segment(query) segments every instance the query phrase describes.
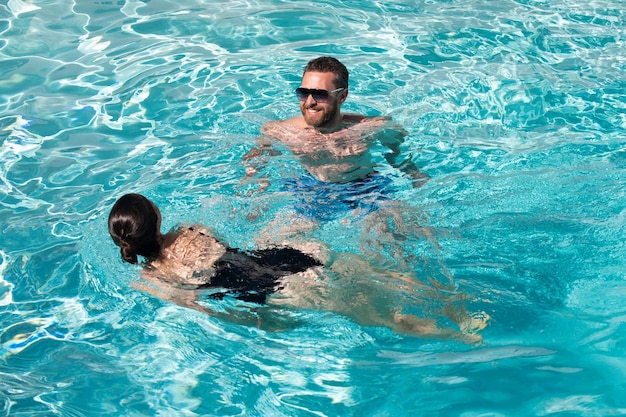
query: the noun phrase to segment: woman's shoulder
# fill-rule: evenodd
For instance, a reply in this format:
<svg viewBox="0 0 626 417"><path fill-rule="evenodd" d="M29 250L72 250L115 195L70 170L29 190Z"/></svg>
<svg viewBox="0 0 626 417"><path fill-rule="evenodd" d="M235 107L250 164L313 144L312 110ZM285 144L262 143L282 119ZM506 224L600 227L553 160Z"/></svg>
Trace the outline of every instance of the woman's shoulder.
<svg viewBox="0 0 626 417"><path fill-rule="evenodd" d="M175 227L164 236L167 241L168 239L170 244L180 245L182 242L193 241L208 241L218 243L219 241L215 236L214 232L205 226L200 224L183 224Z"/></svg>
<svg viewBox="0 0 626 417"><path fill-rule="evenodd" d="M203 225L184 225L179 227L171 234L175 237L170 246L166 246L165 250L181 252L178 256L182 258L188 258L191 254L216 253L223 253L225 250L225 245L221 244L211 231Z"/></svg>
<svg viewBox="0 0 626 417"><path fill-rule="evenodd" d="M202 285L208 283L215 271L214 266L226 251L225 245L221 244L206 227L199 225L186 225L177 227L164 236L164 248L160 257L149 265L146 271L154 275L159 275L182 286L187 285Z"/></svg>

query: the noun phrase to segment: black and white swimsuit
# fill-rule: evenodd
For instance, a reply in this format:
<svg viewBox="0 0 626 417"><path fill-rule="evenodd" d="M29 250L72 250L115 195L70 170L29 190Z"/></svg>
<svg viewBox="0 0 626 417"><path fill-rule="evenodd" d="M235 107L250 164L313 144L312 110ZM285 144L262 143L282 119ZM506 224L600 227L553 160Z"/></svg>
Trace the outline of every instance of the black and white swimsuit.
<svg viewBox="0 0 626 417"><path fill-rule="evenodd" d="M268 295L281 289L280 279L285 276L305 271L313 267L322 265L318 260L296 249L288 247L278 247L266 249L247 251L229 247L220 242L200 226L179 228L176 239L164 249L161 258L147 265L144 272L168 284L187 289L215 289L207 292L207 297L221 299L228 295L245 301L265 303Z"/></svg>
<svg viewBox="0 0 626 417"><path fill-rule="evenodd" d="M214 264L215 272L209 283L201 285L197 289L222 288L226 290L213 293L209 297L220 299L227 295L231 295L238 299L249 302L265 303L268 295L280 289L279 279L285 276L305 271L313 267L322 265L318 260L298 250L287 247L279 247L268 249L256 250L248 252L233 248L227 248L225 254Z"/></svg>

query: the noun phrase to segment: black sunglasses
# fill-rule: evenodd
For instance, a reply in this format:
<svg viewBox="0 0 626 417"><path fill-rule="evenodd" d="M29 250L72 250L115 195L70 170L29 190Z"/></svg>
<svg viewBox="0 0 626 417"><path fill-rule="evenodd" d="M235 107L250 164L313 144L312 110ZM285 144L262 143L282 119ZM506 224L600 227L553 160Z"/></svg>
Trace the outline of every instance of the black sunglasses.
<svg viewBox="0 0 626 417"><path fill-rule="evenodd" d="M296 94L300 101L306 101L310 95L313 97L314 101L323 103L328 102L330 94L338 93L346 88L340 88L330 91L325 90L321 89L309 89L300 87L295 90Z"/></svg>

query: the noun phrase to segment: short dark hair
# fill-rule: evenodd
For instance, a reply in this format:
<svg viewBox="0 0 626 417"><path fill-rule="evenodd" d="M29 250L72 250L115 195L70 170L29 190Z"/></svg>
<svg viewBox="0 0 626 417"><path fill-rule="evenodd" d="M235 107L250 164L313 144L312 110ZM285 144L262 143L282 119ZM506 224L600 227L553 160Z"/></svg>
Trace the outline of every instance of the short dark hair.
<svg viewBox="0 0 626 417"><path fill-rule="evenodd" d="M109 215L108 222L109 233L115 244L120 247L121 256L124 261L133 264L137 264L137 254L150 259L154 259L160 254L161 248L158 240L159 216L155 207L150 200L139 194L126 194L115 203Z"/></svg>
<svg viewBox="0 0 626 417"><path fill-rule="evenodd" d="M304 70L304 73L311 72L330 72L334 74L335 78L335 84L336 88L348 88L349 74L345 65L335 58L327 56L323 56L311 60L307 64Z"/></svg>

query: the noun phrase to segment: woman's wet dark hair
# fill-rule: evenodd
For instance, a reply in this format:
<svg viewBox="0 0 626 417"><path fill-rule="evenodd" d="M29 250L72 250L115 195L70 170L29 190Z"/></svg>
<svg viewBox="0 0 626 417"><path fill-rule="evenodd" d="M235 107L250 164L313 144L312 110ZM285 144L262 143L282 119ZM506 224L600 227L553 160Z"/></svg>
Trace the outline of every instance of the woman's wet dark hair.
<svg viewBox="0 0 626 417"><path fill-rule="evenodd" d="M116 201L109 215L108 222L109 232L115 244L120 247L121 256L124 261L136 265L138 255L151 259L155 259L161 251L159 240L160 216L155 206L145 197L139 194L126 194Z"/></svg>

